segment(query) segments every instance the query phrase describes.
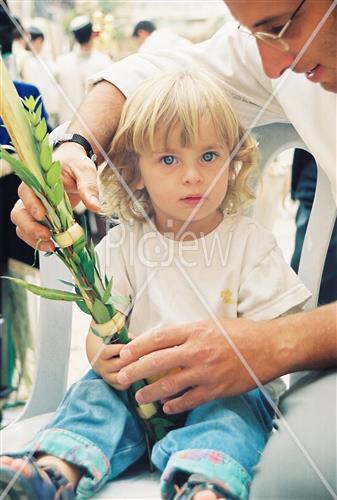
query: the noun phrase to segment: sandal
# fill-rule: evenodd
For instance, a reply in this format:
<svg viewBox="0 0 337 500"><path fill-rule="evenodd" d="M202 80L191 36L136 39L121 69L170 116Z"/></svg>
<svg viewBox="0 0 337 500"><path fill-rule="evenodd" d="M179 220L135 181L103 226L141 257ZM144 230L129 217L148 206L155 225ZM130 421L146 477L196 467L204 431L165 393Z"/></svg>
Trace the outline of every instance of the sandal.
<svg viewBox="0 0 337 500"><path fill-rule="evenodd" d="M23 456L22 459L27 461L30 467L30 473L28 477L21 474L16 470L7 465L3 464L0 470L0 492L4 493L9 484L13 482L10 489L6 492L6 496L1 496L1 499L8 500L71 500L75 499L74 489L67 479L61 474L55 466L42 466L38 465L33 457Z"/></svg>
<svg viewBox="0 0 337 500"><path fill-rule="evenodd" d="M188 479L183 485L178 493L174 496L174 500L192 500L195 494L201 491L207 490L213 492L221 498L228 500L241 500L237 496L230 493L225 484L220 481L216 479L211 479L203 475L199 474L191 474Z"/></svg>

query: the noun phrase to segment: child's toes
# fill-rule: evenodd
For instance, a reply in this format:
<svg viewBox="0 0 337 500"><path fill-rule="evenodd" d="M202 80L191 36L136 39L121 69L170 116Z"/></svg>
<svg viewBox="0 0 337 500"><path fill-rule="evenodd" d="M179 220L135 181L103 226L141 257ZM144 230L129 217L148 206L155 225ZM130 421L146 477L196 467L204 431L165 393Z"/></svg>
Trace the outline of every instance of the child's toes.
<svg viewBox="0 0 337 500"><path fill-rule="evenodd" d="M206 491L201 491L195 494L193 498L193 500L218 500L219 497L214 493L210 491L204 490Z"/></svg>
<svg viewBox="0 0 337 500"><path fill-rule="evenodd" d="M21 458L17 458L6 456L2 456L4 457L0 457L0 464L10 468L18 472L25 477L29 477L32 473L32 468L30 464L25 460Z"/></svg>

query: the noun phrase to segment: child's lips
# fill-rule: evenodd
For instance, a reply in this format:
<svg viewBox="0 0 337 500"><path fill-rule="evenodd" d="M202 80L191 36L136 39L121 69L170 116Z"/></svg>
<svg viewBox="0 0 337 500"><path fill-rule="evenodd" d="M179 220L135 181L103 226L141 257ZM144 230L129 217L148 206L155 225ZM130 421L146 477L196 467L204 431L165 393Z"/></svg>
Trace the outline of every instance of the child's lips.
<svg viewBox="0 0 337 500"><path fill-rule="evenodd" d="M201 195L191 195L181 199L182 202L189 205L196 205L201 202L201 201L207 199Z"/></svg>

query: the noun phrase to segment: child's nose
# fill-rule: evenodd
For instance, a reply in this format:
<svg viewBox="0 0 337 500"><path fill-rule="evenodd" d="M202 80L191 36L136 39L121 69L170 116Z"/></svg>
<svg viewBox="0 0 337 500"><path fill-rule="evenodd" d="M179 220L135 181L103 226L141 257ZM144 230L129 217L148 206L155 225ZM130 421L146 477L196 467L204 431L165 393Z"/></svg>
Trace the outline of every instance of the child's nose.
<svg viewBox="0 0 337 500"><path fill-rule="evenodd" d="M191 166L185 166L183 176L183 183L186 184L197 184L202 182L203 178L199 168L193 165L189 165Z"/></svg>

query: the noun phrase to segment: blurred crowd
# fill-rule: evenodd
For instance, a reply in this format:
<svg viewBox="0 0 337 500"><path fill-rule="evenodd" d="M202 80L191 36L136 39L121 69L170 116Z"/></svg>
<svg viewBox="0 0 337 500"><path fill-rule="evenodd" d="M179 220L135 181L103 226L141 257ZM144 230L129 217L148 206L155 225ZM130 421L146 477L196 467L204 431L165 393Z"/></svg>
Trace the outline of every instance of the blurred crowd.
<svg viewBox="0 0 337 500"><path fill-rule="evenodd" d="M3 26L12 23L12 48L2 53L6 63L10 70L13 80L20 81L35 85L41 94L49 118L48 122L51 128L70 120L85 95L88 77L102 70L113 61L112 54L99 49L103 35L88 15L74 17L69 24L69 45L73 48L53 60L46 48L46 36L42 29L34 25L25 26L17 16L3 22ZM130 31L134 49L144 52L153 52L163 48L182 47L189 45L190 41L166 29L157 29L156 25L150 20L141 20Z"/></svg>
<svg viewBox="0 0 337 500"><path fill-rule="evenodd" d="M80 16L73 19L69 27L74 43L73 50L58 57L55 61L46 57L44 49L45 36L42 30L33 25L26 28L18 18L13 18L13 38L11 71L13 79L36 85L40 92L49 117L49 122L52 127L69 120L85 95L86 82L90 74L98 72L111 63L111 58L106 54L94 49L94 43L100 34L93 29L93 24L87 16Z"/></svg>

